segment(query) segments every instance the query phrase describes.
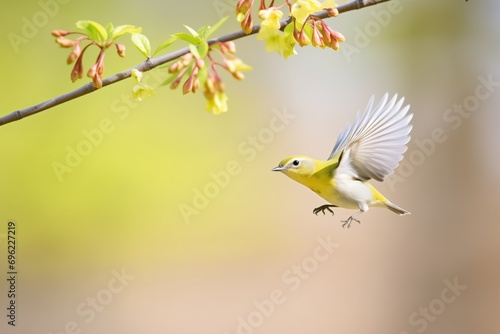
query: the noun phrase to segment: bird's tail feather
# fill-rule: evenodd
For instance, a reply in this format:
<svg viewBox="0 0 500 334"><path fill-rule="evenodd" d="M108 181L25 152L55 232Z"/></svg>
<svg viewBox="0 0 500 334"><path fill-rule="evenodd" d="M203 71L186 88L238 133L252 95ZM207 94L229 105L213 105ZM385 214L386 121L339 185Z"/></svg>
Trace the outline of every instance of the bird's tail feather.
<svg viewBox="0 0 500 334"><path fill-rule="evenodd" d="M402 208L401 208L394 204L390 202L385 202L384 205L390 210L396 213L396 214L403 215L411 214L410 212Z"/></svg>

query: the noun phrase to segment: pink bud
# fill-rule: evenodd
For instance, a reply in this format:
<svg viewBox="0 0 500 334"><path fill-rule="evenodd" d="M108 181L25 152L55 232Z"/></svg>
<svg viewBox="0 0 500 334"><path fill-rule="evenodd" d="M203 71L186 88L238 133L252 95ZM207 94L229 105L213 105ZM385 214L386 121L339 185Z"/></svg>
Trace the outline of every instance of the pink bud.
<svg viewBox="0 0 500 334"><path fill-rule="evenodd" d="M335 37L333 38L340 42L344 42L345 41L345 37L340 33L336 31L332 30L331 32L333 37Z"/></svg>
<svg viewBox="0 0 500 334"><path fill-rule="evenodd" d="M337 8L326 8L326 10L328 14L328 16L333 17L335 17L339 15L339 10L338 12Z"/></svg>
<svg viewBox="0 0 500 334"><path fill-rule="evenodd" d="M76 82L75 81L82 78L83 76L83 70L82 59L83 58L79 57L74 66L71 72L71 78L72 82Z"/></svg>
<svg viewBox="0 0 500 334"><path fill-rule="evenodd" d="M316 47L323 47L325 46L324 42L321 37L315 22L313 22L313 26L312 41L312 45Z"/></svg>
<svg viewBox="0 0 500 334"><path fill-rule="evenodd" d="M304 30L301 30L297 35L296 37L294 36L300 46L305 46L309 44L310 42L310 41Z"/></svg>
<svg viewBox="0 0 500 334"><path fill-rule="evenodd" d="M192 91L194 83L194 77L192 75L188 77L188 78L184 84L182 90L182 92L184 95Z"/></svg>
<svg viewBox="0 0 500 334"><path fill-rule="evenodd" d="M233 41L229 41L227 42L221 43L221 49L223 53L229 53L234 54L236 51L236 47L234 42Z"/></svg>
<svg viewBox="0 0 500 334"><path fill-rule="evenodd" d="M232 76L236 79L238 80L242 80L244 79L244 75L243 73L239 71L234 71L236 72L231 72Z"/></svg>
<svg viewBox="0 0 500 334"><path fill-rule="evenodd" d="M200 58L196 58L195 63L196 67L200 69L204 67L205 65L205 64L204 60Z"/></svg>
<svg viewBox="0 0 500 334"><path fill-rule="evenodd" d="M97 71L98 74L101 75L103 74L105 65L104 66L104 62L100 62L102 63L98 64Z"/></svg>
<svg viewBox="0 0 500 334"><path fill-rule="evenodd" d="M126 49L125 45L116 43L115 45L117 50L117 54L121 57L125 57L125 53Z"/></svg>
<svg viewBox="0 0 500 334"><path fill-rule="evenodd" d="M81 53L80 45L78 44L76 44L74 48L70 54L69 55L67 59L67 64L71 64L76 60L77 60Z"/></svg>
<svg viewBox="0 0 500 334"><path fill-rule="evenodd" d="M56 39L56 43L60 45L62 47L67 48L75 46L77 43L76 41L70 40L64 37L57 37Z"/></svg>
<svg viewBox="0 0 500 334"><path fill-rule="evenodd" d="M92 78L96 75L97 71L97 64L95 64L91 66L88 71L87 74L88 77Z"/></svg>
<svg viewBox="0 0 500 334"><path fill-rule="evenodd" d="M243 31L247 34L252 33L253 23L251 12L250 10L245 16L244 20L241 23L241 27Z"/></svg>
<svg viewBox="0 0 500 334"><path fill-rule="evenodd" d="M246 14L251 8L253 5L253 0L239 0L237 4L236 5L236 14L243 13L241 14Z"/></svg>
<svg viewBox="0 0 500 334"><path fill-rule="evenodd" d="M60 30L54 30L51 32L52 36L57 37L61 37L66 36L71 33L70 31Z"/></svg>
<svg viewBox="0 0 500 334"><path fill-rule="evenodd" d="M102 79L100 75L96 74L93 77L93 83L96 88L102 88L103 84L102 83Z"/></svg>
<svg viewBox="0 0 500 334"><path fill-rule="evenodd" d="M339 42L335 39L332 39L330 45L329 45L333 50L338 51L340 47L340 46Z"/></svg>
<svg viewBox="0 0 500 334"><path fill-rule="evenodd" d="M181 61L182 65L186 66L189 65L189 64L193 58L193 56L190 52L186 54L181 57Z"/></svg>

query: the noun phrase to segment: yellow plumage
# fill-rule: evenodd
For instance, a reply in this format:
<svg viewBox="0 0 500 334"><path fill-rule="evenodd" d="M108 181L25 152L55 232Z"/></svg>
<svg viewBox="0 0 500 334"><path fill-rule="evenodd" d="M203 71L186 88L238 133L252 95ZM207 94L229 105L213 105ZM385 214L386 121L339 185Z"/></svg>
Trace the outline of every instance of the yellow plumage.
<svg viewBox="0 0 500 334"><path fill-rule="evenodd" d="M340 135L330 156L327 161L313 159L305 156L292 156L281 161L272 171L279 171L296 181L309 188L330 203L314 209L313 213L329 211L333 213L330 207L339 207L360 210L345 220L343 226L349 226L353 220L359 222L354 216L366 211L371 207L384 207L400 215L410 214L409 212L393 204L368 182L371 178L381 181L388 175L392 174L402 158L410 138L409 134L412 127L409 123L413 115L407 115L410 106L402 108L404 97L397 102L397 94L389 102L387 93L378 105L373 109L373 96L363 116L358 116L352 126L348 126Z"/></svg>

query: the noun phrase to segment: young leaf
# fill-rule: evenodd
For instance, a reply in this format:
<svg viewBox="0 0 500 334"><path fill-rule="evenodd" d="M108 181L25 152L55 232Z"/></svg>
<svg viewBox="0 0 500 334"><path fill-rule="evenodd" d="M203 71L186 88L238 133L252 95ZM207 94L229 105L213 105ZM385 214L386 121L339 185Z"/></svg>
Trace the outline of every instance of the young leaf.
<svg viewBox="0 0 500 334"><path fill-rule="evenodd" d="M108 36L106 30L103 26L96 22L88 20L89 21L78 21L76 24L77 27L84 30L88 33L89 37L98 42L102 42L106 41Z"/></svg>
<svg viewBox="0 0 500 334"><path fill-rule="evenodd" d="M190 51L193 55L196 58L200 58L200 55L196 46L192 44L188 44L190 45L188 46Z"/></svg>
<svg viewBox="0 0 500 334"><path fill-rule="evenodd" d="M200 68L197 75L200 85L201 86L203 86L205 84L208 74L208 70L207 66L203 66L205 67Z"/></svg>
<svg viewBox="0 0 500 334"><path fill-rule="evenodd" d="M135 33L131 35L131 38L132 42L141 53L148 58L150 58L151 54L151 48L150 43L147 37L141 34Z"/></svg>
<svg viewBox="0 0 500 334"><path fill-rule="evenodd" d="M223 25L228 18L228 15L220 20L213 26L208 28L207 33L206 31L205 39L207 39L217 30Z"/></svg>
<svg viewBox="0 0 500 334"><path fill-rule="evenodd" d="M199 56L198 58L205 58L207 55L209 50L209 46L207 42L208 41L203 40L198 46L197 49Z"/></svg>
<svg viewBox="0 0 500 334"><path fill-rule="evenodd" d="M186 25L184 25L186 29L190 32L193 37L199 37L199 35L197 31L190 27Z"/></svg>
<svg viewBox="0 0 500 334"><path fill-rule="evenodd" d="M109 36L111 40L112 39L111 36L114 29L114 27L112 23L108 23L106 27L106 32L108 36L108 38Z"/></svg>
<svg viewBox="0 0 500 334"><path fill-rule="evenodd" d="M140 33L142 30L142 28L133 26L134 25L122 25L115 28L114 29L110 35L109 39L114 40L117 38L126 34L131 34Z"/></svg>
<svg viewBox="0 0 500 334"><path fill-rule="evenodd" d="M195 45L199 44L199 43L201 39L198 37L193 37L192 35L185 33L174 33L176 34L172 34L172 36L178 39L180 39L192 44L196 44Z"/></svg>
<svg viewBox="0 0 500 334"><path fill-rule="evenodd" d="M197 31L199 35L202 40L206 40L207 38L207 34L210 27L209 25L205 25L203 26L197 30Z"/></svg>
<svg viewBox="0 0 500 334"><path fill-rule="evenodd" d="M175 42L178 38L174 36L173 36L168 39L164 41L158 46L153 54L154 55L155 55L160 51L166 48Z"/></svg>

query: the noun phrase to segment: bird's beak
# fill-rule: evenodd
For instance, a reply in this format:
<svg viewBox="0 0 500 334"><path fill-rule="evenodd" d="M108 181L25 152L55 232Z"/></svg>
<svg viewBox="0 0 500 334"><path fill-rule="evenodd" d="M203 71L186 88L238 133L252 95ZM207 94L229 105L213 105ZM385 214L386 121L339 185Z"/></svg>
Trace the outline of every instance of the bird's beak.
<svg viewBox="0 0 500 334"><path fill-rule="evenodd" d="M271 170L274 171L282 171L285 169L283 167L279 166L275 167Z"/></svg>

